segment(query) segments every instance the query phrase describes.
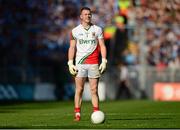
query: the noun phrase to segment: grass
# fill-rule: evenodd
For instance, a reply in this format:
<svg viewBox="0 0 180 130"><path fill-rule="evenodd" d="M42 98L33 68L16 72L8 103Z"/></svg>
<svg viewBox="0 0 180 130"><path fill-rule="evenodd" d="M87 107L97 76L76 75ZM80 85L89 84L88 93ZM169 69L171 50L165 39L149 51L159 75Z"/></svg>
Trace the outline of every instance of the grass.
<svg viewBox="0 0 180 130"><path fill-rule="evenodd" d="M111 101L101 102L100 105L101 110L105 112L106 116L105 123L96 125L91 123L90 119L90 115L92 111L92 107L90 102L83 102L82 111L82 120L79 122L73 122L73 102L69 101L65 102L39 102L1 103L0 106L0 128L18 128L16 129L25 128L32 128L30 129L36 128L36 129L40 128L45 129L45 128L54 129L58 128L59 129L67 129L65 128L72 129L70 128L77 129L107 129L112 128L110 129L123 128L180 128L180 102L158 102L143 100L132 100L128 101Z"/></svg>

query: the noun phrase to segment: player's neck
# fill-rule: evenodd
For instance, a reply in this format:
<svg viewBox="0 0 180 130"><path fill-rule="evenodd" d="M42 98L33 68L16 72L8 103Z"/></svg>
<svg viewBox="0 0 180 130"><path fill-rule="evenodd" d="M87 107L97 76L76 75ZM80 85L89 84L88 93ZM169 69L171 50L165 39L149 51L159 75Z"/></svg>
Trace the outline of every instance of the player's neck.
<svg viewBox="0 0 180 130"><path fill-rule="evenodd" d="M80 24L84 27L82 28L89 29L92 24L91 23L87 23L83 22Z"/></svg>

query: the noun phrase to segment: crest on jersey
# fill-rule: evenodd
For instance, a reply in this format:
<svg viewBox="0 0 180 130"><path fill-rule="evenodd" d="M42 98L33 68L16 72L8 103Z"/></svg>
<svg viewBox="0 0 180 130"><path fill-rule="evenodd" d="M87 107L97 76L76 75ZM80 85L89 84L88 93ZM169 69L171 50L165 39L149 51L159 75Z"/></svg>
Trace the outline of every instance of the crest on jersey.
<svg viewBox="0 0 180 130"><path fill-rule="evenodd" d="M92 37L95 37L95 32L92 32Z"/></svg>

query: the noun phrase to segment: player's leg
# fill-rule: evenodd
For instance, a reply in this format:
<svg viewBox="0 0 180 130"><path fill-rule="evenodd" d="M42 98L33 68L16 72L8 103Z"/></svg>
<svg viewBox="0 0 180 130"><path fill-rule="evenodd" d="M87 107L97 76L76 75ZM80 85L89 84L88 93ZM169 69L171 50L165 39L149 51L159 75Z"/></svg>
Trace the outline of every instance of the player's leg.
<svg viewBox="0 0 180 130"><path fill-rule="evenodd" d="M75 120L78 121L80 120L81 104L82 104L82 96L84 88L84 84L86 80L86 77L76 77L75 79L75 83L76 87L75 92L74 102L75 108L74 110L75 114Z"/></svg>
<svg viewBox="0 0 180 130"><path fill-rule="evenodd" d="M77 121L81 120L80 119L80 115L82 100L82 96L84 88L84 85L87 77L88 71L87 73L86 65L83 65L80 64L76 65L76 66L78 70L78 72L75 78L75 85L76 87L75 92L74 103L75 111L74 109L75 113L75 119L77 116Z"/></svg>
<svg viewBox="0 0 180 130"><path fill-rule="evenodd" d="M98 86L99 78L89 78L90 90L92 98L93 111L98 111L99 109L99 101L98 90Z"/></svg>
<svg viewBox="0 0 180 130"><path fill-rule="evenodd" d="M100 75L98 64L92 64L94 65L90 65L88 69L88 75L90 87L90 90L92 98L93 111L95 111L99 110L99 104L98 89L98 84Z"/></svg>

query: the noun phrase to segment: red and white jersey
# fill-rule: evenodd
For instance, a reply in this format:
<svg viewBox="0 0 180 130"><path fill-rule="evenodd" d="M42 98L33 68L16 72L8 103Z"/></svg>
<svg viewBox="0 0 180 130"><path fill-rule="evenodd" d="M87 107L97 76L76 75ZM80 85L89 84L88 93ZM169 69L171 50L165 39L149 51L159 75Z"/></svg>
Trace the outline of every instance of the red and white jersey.
<svg viewBox="0 0 180 130"><path fill-rule="evenodd" d="M98 39L99 39L103 38L103 34L102 29L101 27L95 25L91 25L88 29L85 29L81 24L79 25L73 29L71 35L71 39L77 40L76 41L76 50L77 48L76 55L76 60L75 58L76 64L98 64L99 62L99 46Z"/></svg>

